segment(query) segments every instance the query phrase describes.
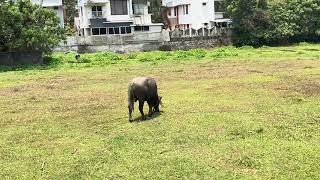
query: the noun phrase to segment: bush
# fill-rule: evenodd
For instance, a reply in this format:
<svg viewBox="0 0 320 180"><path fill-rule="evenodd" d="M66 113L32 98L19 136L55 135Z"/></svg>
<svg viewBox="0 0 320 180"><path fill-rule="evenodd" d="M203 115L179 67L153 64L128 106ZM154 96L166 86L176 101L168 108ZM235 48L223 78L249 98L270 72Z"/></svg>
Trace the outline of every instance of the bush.
<svg viewBox="0 0 320 180"><path fill-rule="evenodd" d="M190 53L187 51L177 50L179 51L175 51L174 53L176 58L180 59L184 59L190 56Z"/></svg>
<svg viewBox="0 0 320 180"><path fill-rule="evenodd" d="M162 61L167 59L168 57L167 58L167 53L159 51L156 51L152 52L148 52L139 54L139 56L137 56L138 60L142 62L158 61Z"/></svg>
<svg viewBox="0 0 320 180"><path fill-rule="evenodd" d="M111 52L106 52L101 55L108 60L116 61L117 60L122 60L122 58L119 54Z"/></svg>
<svg viewBox="0 0 320 180"><path fill-rule="evenodd" d="M202 58L204 58L205 57L207 53L206 50L202 49L192 49L194 50L190 50L189 53L193 56L199 59Z"/></svg>
<svg viewBox="0 0 320 180"><path fill-rule="evenodd" d="M127 59L136 59L137 57L137 53L129 53L131 54L127 55Z"/></svg>

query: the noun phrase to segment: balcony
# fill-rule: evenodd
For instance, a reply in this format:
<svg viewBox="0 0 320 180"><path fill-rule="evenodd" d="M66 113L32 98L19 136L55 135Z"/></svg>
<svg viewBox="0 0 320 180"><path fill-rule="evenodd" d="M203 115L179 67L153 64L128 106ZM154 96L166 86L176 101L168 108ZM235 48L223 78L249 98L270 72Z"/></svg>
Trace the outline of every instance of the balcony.
<svg viewBox="0 0 320 180"><path fill-rule="evenodd" d="M91 27L105 27L105 22L107 22L107 18L92 18L91 17L90 22Z"/></svg>

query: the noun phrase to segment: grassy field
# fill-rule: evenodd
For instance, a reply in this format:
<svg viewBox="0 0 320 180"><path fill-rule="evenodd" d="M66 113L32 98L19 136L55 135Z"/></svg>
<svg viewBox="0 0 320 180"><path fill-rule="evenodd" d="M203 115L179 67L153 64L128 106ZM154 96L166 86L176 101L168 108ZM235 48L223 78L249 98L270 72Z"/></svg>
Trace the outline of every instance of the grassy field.
<svg viewBox="0 0 320 180"><path fill-rule="evenodd" d="M302 44L290 47L265 47L254 49L250 47L236 48L228 47L211 50L201 50L166 52L151 52L123 55L111 53L83 54L80 62L74 61L74 54L54 53L47 66L37 66L12 69L1 67L0 76L0 179L130 179L236 179L320 179L320 45ZM129 124L127 114L127 84L134 76L153 76L158 82L159 91L163 98L164 106L160 115L144 121L139 120L140 115L137 110L137 104L134 112L135 122Z"/></svg>

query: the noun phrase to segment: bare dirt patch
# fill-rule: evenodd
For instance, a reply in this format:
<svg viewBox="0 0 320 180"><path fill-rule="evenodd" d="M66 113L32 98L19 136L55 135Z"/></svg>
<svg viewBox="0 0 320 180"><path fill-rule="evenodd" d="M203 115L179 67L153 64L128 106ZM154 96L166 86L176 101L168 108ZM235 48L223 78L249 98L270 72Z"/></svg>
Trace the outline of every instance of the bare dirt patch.
<svg viewBox="0 0 320 180"><path fill-rule="evenodd" d="M293 94L297 94L297 93L307 97L312 96L320 96L320 80L318 79L311 79L295 80L291 79L291 80L282 81L274 86L273 89L276 91L289 95Z"/></svg>

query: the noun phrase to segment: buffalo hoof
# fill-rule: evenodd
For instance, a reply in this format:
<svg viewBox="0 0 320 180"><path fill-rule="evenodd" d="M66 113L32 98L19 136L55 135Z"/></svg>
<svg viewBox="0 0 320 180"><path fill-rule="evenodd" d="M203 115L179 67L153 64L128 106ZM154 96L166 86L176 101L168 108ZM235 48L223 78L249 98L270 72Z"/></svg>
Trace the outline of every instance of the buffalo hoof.
<svg viewBox="0 0 320 180"><path fill-rule="evenodd" d="M133 119L129 119L129 122L133 122Z"/></svg>

